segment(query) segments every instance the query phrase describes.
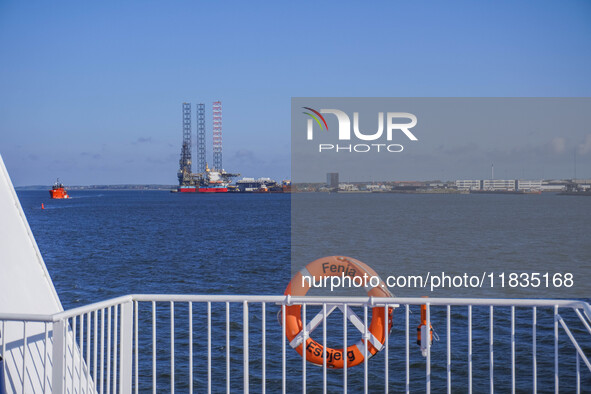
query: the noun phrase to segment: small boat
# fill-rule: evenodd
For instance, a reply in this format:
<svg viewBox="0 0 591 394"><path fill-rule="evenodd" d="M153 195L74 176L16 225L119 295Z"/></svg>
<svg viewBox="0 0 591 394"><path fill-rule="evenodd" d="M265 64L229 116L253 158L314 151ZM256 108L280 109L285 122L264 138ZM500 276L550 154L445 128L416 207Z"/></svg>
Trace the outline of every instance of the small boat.
<svg viewBox="0 0 591 394"><path fill-rule="evenodd" d="M52 199L68 199L70 198L64 186L59 180L59 178L58 178L49 192Z"/></svg>

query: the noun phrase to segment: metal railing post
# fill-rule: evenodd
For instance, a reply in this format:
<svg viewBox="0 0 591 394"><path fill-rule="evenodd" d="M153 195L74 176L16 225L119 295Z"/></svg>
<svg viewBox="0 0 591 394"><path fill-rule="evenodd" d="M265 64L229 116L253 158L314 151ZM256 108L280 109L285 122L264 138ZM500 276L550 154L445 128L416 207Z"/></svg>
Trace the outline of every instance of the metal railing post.
<svg viewBox="0 0 591 394"><path fill-rule="evenodd" d="M53 362L52 371L52 393L64 393L64 387L64 346L65 342L64 333L64 320L60 320L53 323L53 339L52 358Z"/></svg>
<svg viewBox="0 0 591 394"><path fill-rule="evenodd" d="M426 393L430 394L431 390L431 348L432 332L431 323L430 308L430 304L426 302L426 341L427 345L426 362Z"/></svg>
<svg viewBox="0 0 591 394"><path fill-rule="evenodd" d="M537 318L537 314L535 305L533 309L532 324L532 375L533 383L532 392L537 393L538 391L538 369L537 340L536 338L537 334L536 330Z"/></svg>
<svg viewBox="0 0 591 394"><path fill-rule="evenodd" d="M5 388L4 369L4 361L1 354L0 355L0 394L6 394Z"/></svg>
<svg viewBox="0 0 591 394"><path fill-rule="evenodd" d="M472 351L473 351L472 346L472 305L468 305L468 393L472 394L473 390L473 382L472 377L473 379Z"/></svg>
<svg viewBox="0 0 591 394"><path fill-rule="evenodd" d="M559 371L558 344L558 306L554 306L554 360L555 368L554 372L555 382L555 393L558 394L559 392L559 374L558 376Z"/></svg>
<svg viewBox="0 0 591 394"><path fill-rule="evenodd" d="M5 333L6 321L3 320L1 329L0 334L1 347L0 350L0 357L5 357L6 353L6 344ZM2 366L0 369L0 393L5 394L5 383L7 374L6 373L6 368L2 359Z"/></svg>
<svg viewBox="0 0 591 394"><path fill-rule="evenodd" d="M243 304L243 386L244 384L243 390L244 394L249 392L249 305L247 301L244 301Z"/></svg>
<svg viewBox="0 0 591 394"><path fill-rule="evenodd" d="M120 370L119 393L130 393L132 384L132 357L133 327L133 302L127 302L121 305L120 343Z"/></svg>

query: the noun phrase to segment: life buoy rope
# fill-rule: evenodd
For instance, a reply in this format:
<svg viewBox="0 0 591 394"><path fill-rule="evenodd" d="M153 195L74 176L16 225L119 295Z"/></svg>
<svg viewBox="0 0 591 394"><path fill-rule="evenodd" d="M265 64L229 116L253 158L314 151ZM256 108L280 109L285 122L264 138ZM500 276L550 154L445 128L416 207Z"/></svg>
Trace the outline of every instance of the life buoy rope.
<svg viewBox="0 0 591 394"><path fill-rule="evenodd" d="M329 256L311 262L294 276L288 285L284 294L290 296L305 296L311 287L309 282L302 278L312 278L317 281L330 276L347 276L352 280L357 277L364 278L365 289L369 297L392 297L385 284L379 277L376 272L367 265L358 260L343 256ZM363 362L365 358L365 348L367 343L367 357L371 358L381 350L385 342L386 325L389 334L392 327L392 316L393 308L389 307L386 315L386 307L372 307L371 322L367 329L361 319L348 307L344 310L343 306L327 305L326 317L337 308L345 312L349 321L363 334L361 339L354 344L347 347L346 352L341 349L326 348L326 360L328 368L344 368L345 364L344 357L347 357L347 367L352 367ZM303 339L323 322L323 310L307 323L304 331L302 319L302 305L287 305L285 309L285 332L290 345L303 357ZM319 365L323 365L323 345L308 336L305 345L307 361ZM376 285L371 285L367 278L376 276L377 280L370 281Z"/></svg>

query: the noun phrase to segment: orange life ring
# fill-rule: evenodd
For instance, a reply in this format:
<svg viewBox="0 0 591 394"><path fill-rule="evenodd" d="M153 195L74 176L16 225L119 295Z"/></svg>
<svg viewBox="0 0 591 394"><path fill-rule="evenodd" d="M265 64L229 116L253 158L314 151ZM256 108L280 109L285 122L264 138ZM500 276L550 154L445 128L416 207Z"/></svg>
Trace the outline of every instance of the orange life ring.
<svg viewBox="0 0 591 394"><path fill-rule="evenodd" d="M326 277L343 275L352 279L356 277L373 276L378 277L379 283L376 287L366 286L368 296L379 297L392 297L386 286L374 270L367 265L358 260L343 256L329 256L314 261L310 263L293 277L286 289L284 294L294 296L304 296L310 288L310 282L301 280L303 276L314 277L316 281ZM367 351L369 359L382 349L385 341L385 307L373 307L371 322L368 330L369 340ZM302 326L301 305L287 305L286 310L285 325L286 336L293 348L302 356ZM364 348L366 340L362 338L356 343L346 348L347 361L347 367L352 367L364 362ZM306 360L317 365L323 365L323 345L308 336L306 343ZM343 349L326 348L327 368L344 368ZM393 308L388 308L388 333L392 328L392 318Z"/></svg>

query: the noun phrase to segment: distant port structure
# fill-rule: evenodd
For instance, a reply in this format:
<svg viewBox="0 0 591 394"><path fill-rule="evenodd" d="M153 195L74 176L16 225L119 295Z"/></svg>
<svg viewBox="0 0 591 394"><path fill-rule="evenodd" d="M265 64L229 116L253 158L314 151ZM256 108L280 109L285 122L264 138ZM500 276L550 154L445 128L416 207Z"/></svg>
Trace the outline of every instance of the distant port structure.
<svg viewBox="0 0 591 394"><path fill-rule="evenodd" d="M229 192L229 185L233 178L237 177L241 174L227 173L222 167L222 101L214 101L213 106L213 167L209 169L206 159L205 128L205 103L197 103L197 147L196 168L197 172L193 173L192 146L192 104L188 102L182 103L182 144L179 165L179 170L177 174L179 186L176 191L186 193L196 192L205 193Z"/></svg>
<svg viewBox="0 0 591 394"><path fill-rule="evenodd" d="M280 183L268 178L244 178L231 185L233 179L239 177L240 173L230 173L225 171L223 167L222 108L222 102L218 100L212 103L212 149L213 155L212 168L208 164L206 158L207 151L206 144L206 126L205 103L196 103L196 147L195 168L193 164L193 143L192 104L188 102L182 102L182 140L181 151L177 176L179 184L178 188L172 190L172 192L191 193L216 193L239 192L278 192L282 193L291 191L291 183L288 179Z"/></svg>
<svg viewBox="0 0 591 394"><path fill-rule="evenodd" d="M591 179L526 180L520 179L461 179L450 181L433 180L429 181L355 181L339 182L339 172L326 173L326 183L298 183L293 185L294 191L299 192L375 193L431 193L436 194L440 193L459 194L485 194L489 193L500 194L540 194L544 192L551 192L563 194L582 195L591 195Z"/></svg>
<svg viewBox="0 0 591 394"><path fill-rule="evenodd" d="M500 180L502 179L490 179L486 180L455 180L455 187L459 190L466 190L475 193L498 192L532 193L551 192L559 192L584 191L591 190L591 179L546 180L532 180L510 179Z"/></svg>
<svg viewBox="0 0 591 394"><path fill-rule="evenodd" d="M501 179L489 179L487 180L456 180L455 185L458 190L466 190L472 193L541 193L542 189L542 180L518 180L509 179L505 180Z"/></svg>

